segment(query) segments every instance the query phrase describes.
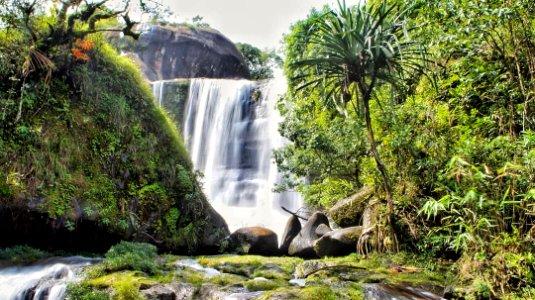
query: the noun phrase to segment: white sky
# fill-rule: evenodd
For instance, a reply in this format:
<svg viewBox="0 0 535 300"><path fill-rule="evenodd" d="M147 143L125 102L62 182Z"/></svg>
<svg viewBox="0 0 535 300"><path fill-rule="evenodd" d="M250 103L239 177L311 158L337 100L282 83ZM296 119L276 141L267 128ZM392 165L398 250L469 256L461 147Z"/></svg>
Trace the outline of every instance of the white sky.
<svg viewBox="0 0 535 300"><path fill-rule="evenodd" d="M234 42L245 42L260 48L272 48L279 49L283 33L288 33L290 25L301 19L304 19L312 7L321 8L324 4L328 4L332 7L337 7L336 0L162 0L164 4L169 6L180 21L188 20L197 15L203 16L203 22L208 23L211 27L218 30ZM356 4L360 0L346 0L347 5Z"/></svg>

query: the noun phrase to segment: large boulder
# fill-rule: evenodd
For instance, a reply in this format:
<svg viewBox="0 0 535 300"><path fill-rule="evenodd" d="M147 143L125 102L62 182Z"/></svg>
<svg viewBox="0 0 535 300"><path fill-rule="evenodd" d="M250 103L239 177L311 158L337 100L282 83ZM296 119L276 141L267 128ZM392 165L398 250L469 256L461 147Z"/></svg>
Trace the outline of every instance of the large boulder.
<svg viewBox="0 0 535 300"><path fill-rule="evenodd" d="M340 256L349 254L355 251L357 242L362 232L362 226L356 226L330 231L314 242L314 250L316 254L320 257L331 256Z"/></svg>
<svg viewBox="0 0 535 300"><path fill-rule="evenodd" d="M298 235L294 238L290 244L288 251L288 255L303 257L307 258L316 256L313 246L314 242L321 236L316 233L316 229L322 224L328 226L329 222L327 216L322 213L316 212L310 217L301 230Z"/></svg>
<svg viewBox="0 0 535 300"><path fill-rule="evenodd" d="M363 212L365 209L369 199L373 196L374 192L373 187L365 186L360 190L356 193L346 198L341 200L328 211L328 214L336 224L342 227L356 226L360 225Z"/></svg>
<svg viewBox="0 0 535 300"><path fill-rule="evenodd" d="M165 27L152 25L146 27L133 50L133 58L142 69L147 79L151 81L181 78L196 78L200 77L213 78L250 78L249 71L240 52L232 42L218 31L210 28L195 28L190 26L178 25Z"/></svg>
<svg viewBox="0 0 535 300"><path fill-rule="evenodd" d="M264 227L243 227L232 233L228 238L230 250L233 251L244 254L253 254L271 256L278 255L278 242L276 233Z"/></svg>
<svg viewBox="0 0 535 300"><path fill-rule="evenodd" d="M293 215L288 219L281 241L281 246L279 247L279 251L281 255L287 255L288 253L288 249L293 239L298 235L301 230L301 224L298 218L294 215Z"/></svg>

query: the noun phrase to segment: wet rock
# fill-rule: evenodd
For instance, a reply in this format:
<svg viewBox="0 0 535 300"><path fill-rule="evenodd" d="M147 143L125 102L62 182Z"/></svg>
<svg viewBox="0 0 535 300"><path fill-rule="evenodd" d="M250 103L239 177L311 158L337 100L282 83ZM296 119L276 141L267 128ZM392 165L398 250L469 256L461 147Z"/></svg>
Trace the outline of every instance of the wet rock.
<svg viewBox="0 0 535 300"><path fill-rule="evenodd" d="M364 294L367 299L373 300L392 299L407 300L412 299L433 300L437 300L444 299L439 296L430 292L422 290L417 288L394 285L379 283L369 283L365 284L362 284L364 290Z"/></svg>
<svg viewBox="0 0 535 300"><path fill-rule="evenodd" d="M195 290L194 286L188 283L179 282L164 284L148 285L140 285L141 294L146 298L150 300L189 300L193 299L193 295L195 294Z"/></svg>
<svg viewBox="0 0 535 300"><path fill-rule="evenodd" d="M328 214L332 219L335 223L342 227L355 226L360 225L361 220L363 212L365 209L369 199L373 196L374 188L369 186L364 187L356 193L346 198L341 200L334 206L329 210Z"/></svg>
<svg viewBox="0 0 535 300"><path fill-rule="evenodd" d="M192 300L196 290L194 286L192 284L180 282L174 282L176 283L171 283L166 285L168 288L172 290L175 294L175 299L178 300Z"/></svg>
<svg viewBox="0 0 535 300"><path fill-rule="evenodd" d="M288 249L292 240L293 240L296 235L300 232L301 228L301 224L299 220L296 216L292 215L288 220L283 234L282 236L281 245L279 249L279 253L282 255L287 255L288 253Z"/></svg>
<svg viewBox="0 0 535 300"><path fill-rule="evenodd" d="M165 286L161 285L155 285L148 289L144 290L141 291L141 294L150 300L176 300L176 297L175 292Z"/></svg>
<svg viewBox="0 0 535 300"><path fill-rule="evenodd" d="M321 257L328 256L340 256L349 254L355 251L357 242L362 232L362 226L356 226L330 231L314 242L314 249L317 255Z"/></svg>
<svg viewBox="0 0 535 300"><path fill-rule="evenodd" d="M278 255L278 242L276 233L266 228L260 227L245 227L237 230L229 236L230 249L239 253L248 254L253 254L269 256Z"/></svg>
<svg viewBox="0 0 535 300"><path fill-rule="evenodd" d="M210 300L222 300L226 298L227 296L231 294L231 293L221 290L221 287L218 286L214 284L203 284L196 295L195 299Z"/></svg>
<svg viewBox="0 0 535 300"><path fill-rule="evenodd" d="M288 255L303 257L307 258L317 256L313 248L314 243L320 236L316 233L316 229L322 224L328 226L328 220L326 216L322 213L316 212L310 217L301 230L298 235L294 238L290 244L288 251Z"/></svg>

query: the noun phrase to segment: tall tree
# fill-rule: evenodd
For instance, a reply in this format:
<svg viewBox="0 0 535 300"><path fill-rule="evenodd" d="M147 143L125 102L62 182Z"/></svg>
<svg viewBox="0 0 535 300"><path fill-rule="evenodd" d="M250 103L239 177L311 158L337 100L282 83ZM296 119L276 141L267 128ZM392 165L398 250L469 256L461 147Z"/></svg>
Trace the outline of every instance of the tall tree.
<svg viewBox="0 0 535 300"><path fill-rule="evenodd" d="M391 183L386 169L380 157L370 114L370 103L374 98L374 92L381 84L390 84L395 87L401 85L406 75L410 72L411 76L421 73L425 59L425 52L419 44L411 40L408 34L411 30L406 24L406 14L410 9L381 2L347 8L345 1L338 1L338 10L329 12L316 20L316 32L310 41L318 49L307 57L295 63L295 67L305 69L301 75L302 83L301 88L312 86L325 89L324 101L333 101L338 109L345 110L349 102L356 111L363 110L370 149L382 178L383 184L387 199L389 219L394 247L397 251L398 245Z"/></svg>

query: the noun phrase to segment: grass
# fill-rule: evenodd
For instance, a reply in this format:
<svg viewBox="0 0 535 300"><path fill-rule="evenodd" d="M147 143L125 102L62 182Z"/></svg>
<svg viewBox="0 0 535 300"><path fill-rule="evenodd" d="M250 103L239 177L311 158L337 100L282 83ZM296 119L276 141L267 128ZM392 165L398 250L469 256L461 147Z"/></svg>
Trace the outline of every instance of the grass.
<svg viewBox="0 0 535 300"><path fill-rule="evenodd" d="M0 261L4 260L8 264L21 265L25 265L30 264L44 258L51 256L51 254L47 252L34 248L24 245L20 245L11 247L8 248L0 249Z"/></svg>

